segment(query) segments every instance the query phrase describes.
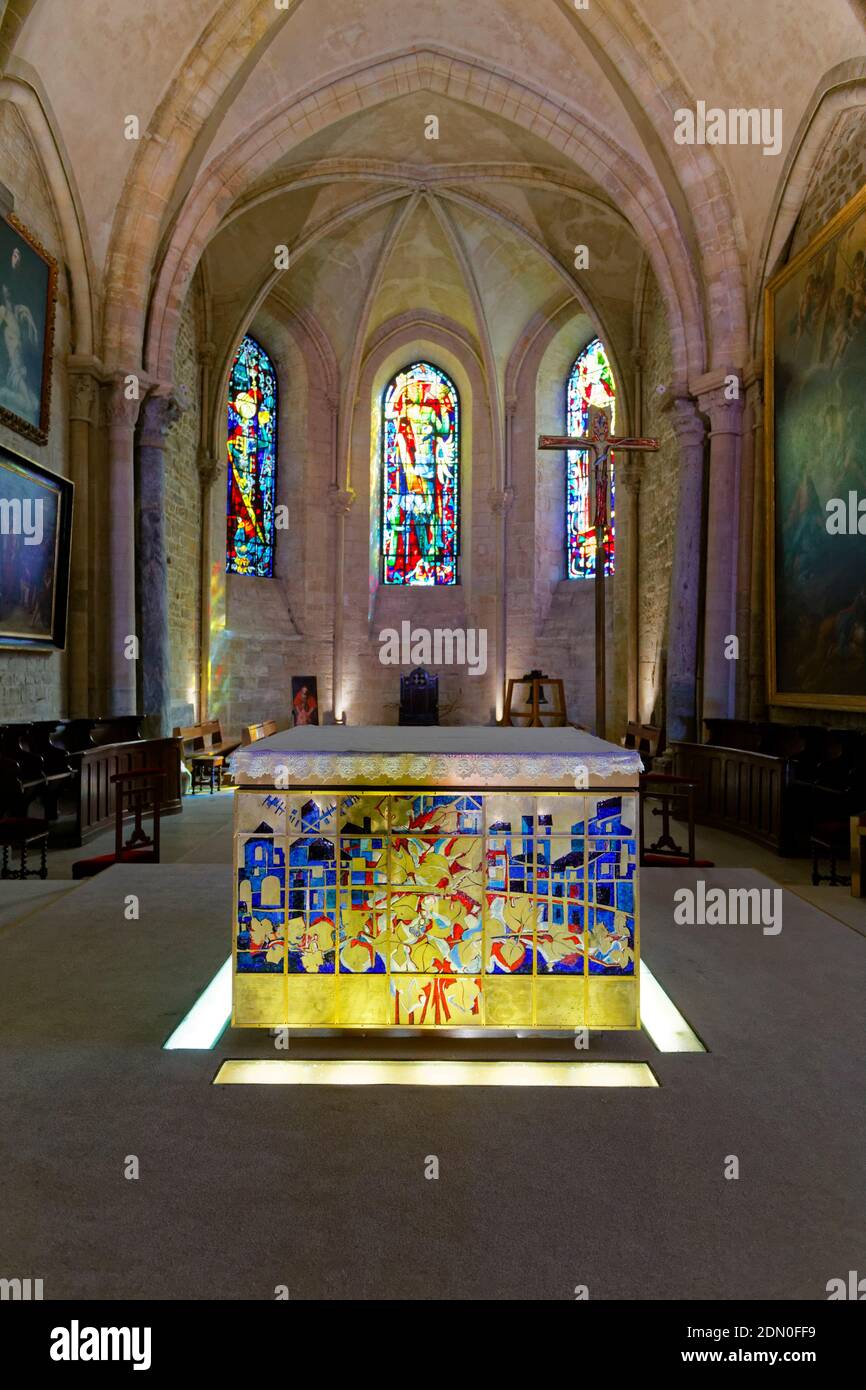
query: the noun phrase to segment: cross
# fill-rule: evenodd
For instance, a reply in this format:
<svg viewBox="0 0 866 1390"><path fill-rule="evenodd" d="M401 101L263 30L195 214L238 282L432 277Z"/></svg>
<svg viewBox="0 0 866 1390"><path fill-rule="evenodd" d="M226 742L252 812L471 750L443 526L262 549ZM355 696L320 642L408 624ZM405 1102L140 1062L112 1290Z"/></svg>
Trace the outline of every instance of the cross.
<svg viewBox="0 0 866 1390"><path fill-rule="evenodd" d="M538 450L578 450L591 453L594 471L595 491L594 529L595 533L595 643L596 665L596 735L604 739L606 733L606 673L604 559L604 541L608 528L609 465L611 452L656 452L659 448L659 439L610 435L610 414L606 408L591 406L589 412L589 435L580 437L543 435L538 436Z"/></svg>

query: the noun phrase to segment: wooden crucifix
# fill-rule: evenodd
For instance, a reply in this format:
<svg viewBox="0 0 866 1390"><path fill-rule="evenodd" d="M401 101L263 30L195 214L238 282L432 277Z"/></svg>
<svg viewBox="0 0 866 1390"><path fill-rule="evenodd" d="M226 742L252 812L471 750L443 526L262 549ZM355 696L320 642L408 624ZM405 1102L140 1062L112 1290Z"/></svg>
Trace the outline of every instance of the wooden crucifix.
<svg viewBox="0 0 866 1390"><path fill-rule="evenodd" d="M656 452L659 448L659 439L611 436L609 408L591 406L589 412L589 434L584 437L539 435L538 450L577 450L589 452L592 456L595 501L593 521L595 541L595 647L596 669L596 734L603 739L606 735L606 621L604 580L606 541L609 532L610 452Z"/></svg>

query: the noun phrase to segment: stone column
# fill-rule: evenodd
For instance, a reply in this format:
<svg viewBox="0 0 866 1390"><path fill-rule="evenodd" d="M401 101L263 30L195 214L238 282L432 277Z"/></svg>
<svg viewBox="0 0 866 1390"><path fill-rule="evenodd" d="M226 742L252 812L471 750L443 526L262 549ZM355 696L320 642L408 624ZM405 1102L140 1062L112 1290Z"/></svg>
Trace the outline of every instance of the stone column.
<svg viewBox="0 0 866 1390"><path fill-rule="evenodd" d="M740 462L744 403L741 396L734 400L726 398L726 388L718 386L698 396L700 408L710 419L709 481L707 505L703 685L703 718L734 718L737 660L728 655L729 638L738 636L736 603L737 587Z"/></svg>
<svg viewBox="0 0 866 1390"><path fill-rule="evenodd" d="M514 500L514 490L508 486L501 489L491 489L488 494L488 501L495 520L496 574L495 631L495 661L494 674L495 716L498 722L504 712L504 702L506 683L507 633L507 519Z"/></svg>
<svg viewBox="0 0 866 1390"><path fill-rule="evenodd" d="M356 496L351 488L342 489L332 484L329 490L329 503L335 519L336 534L335 545L335 579L332 696L333 713L336 721L342 722L345 717L343 702L344 646L344 617L346 600L345 587L345 540L346 520Z"/></svg>
<svg viewBox="0 0 866 1390"><path fill-rule="evenodd" d="M694 741L697 736L697 697L699 610L701 582L701 552L705 426L691 397L677 397L667 406L679 445L679 490L671 581L668 628L668 649L666 679L666 741Z"/></svg>
<svg viewBox="0 0 866 1390"><path fill-rule="evenodd" d="M749 385L752 420L754 471L754 483L751 538L752 544L752 559L750 576L749 635L749 683L748 716L752 721L767 718L767 700L765 654L766 624L766 556L767 470L765 455L765 407L763 378L759 373Z"/></svg>
<svg viewBox="0 0 866 1390"><path fill-rule="evenodd" d="M214 505L212 491L220 472L220 459L204 447L200 447L197 456L197 463L201 493L200 583L199 700L198 721L205 722L209 719L211 652L212 608L211 598L212 532L212 514Z"/></svg>
<svg viewBox="0 0 866 1390"><path fill-rule="evenodd" d="M171 394L159 392L149 396L144 403L138 444L139 464L139 560L138 571L141 636L142 712L147 718L146 732L153 737L163 737L171 733L171 657L169 631L165 496L165 443L168 430L181 414L181 406Z"/></svg>
<svg viewBox="0 0 866 1390"><path fill-rule="evenodd" d="M108 567L110 578L108 640L108 708L94 712L100 715L127 715L137 713L136 659L129 640L136 636L134 433L141 403L137 394L131 397L130 393L139 390L139 376L133 372L114 376L109 384L107 401L109 465Z"/></svg>
<svg viewBox="0 0 866 1390"><path fill-rule="evenodd" d="M739 652L735 673L735 711L737 719L748 719L750 707L753 614L752 603L753 595L754 533L757 521L757 508L763 475L756 449L757 419L762 410L760 383L760 367L755 364L745 374L745 405L740 474L736 599L736 631L739 641Z"/></svg>
<svg viewBox="0 0 866 1390"><path fill-rule="evenodd" d="M625 581L627 619L626 654L627 719L634 722L640 719L638 691L639 643L639 567L640 513L639 506L642 463L639 457L626 455L615 461L618 521L617 532L617 557L619 574Z"/></svg>
<svg viewBox="0 0 866 1390"><path fill-rule="evenodd" d="M70 718L86 717L91 714L91 691L95 684L93 666L95 654L91 618L91 596L93 592L91 581L91 452L90 443L98 394L98 375L95 363L69 358L69 445L70 477L74 485L73 517L67 650L69 654L67 707Z"/></svg>

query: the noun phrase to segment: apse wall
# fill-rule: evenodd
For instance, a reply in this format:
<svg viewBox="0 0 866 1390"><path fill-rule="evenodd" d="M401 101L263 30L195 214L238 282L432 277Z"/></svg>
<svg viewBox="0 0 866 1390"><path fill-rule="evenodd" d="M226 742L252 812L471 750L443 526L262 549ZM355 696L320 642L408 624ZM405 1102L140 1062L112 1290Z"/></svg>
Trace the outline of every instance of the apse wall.
<svg viewBox="0 0 866 1390"><path fill-rule="evenodd" d="M68 478L68 407L65 363L70 347L70 299L60 232L39 157L21 115L12 104L4 101L0 105L0 180L14 194L14 213L21 222L59 263L57 288L49 443L41 447L0 423L0 441L8 450ZM19 721L61 718L68 714L66 682L67 653L0 650L0 720ZM85 524L81 507L72 524Z"/></svg>

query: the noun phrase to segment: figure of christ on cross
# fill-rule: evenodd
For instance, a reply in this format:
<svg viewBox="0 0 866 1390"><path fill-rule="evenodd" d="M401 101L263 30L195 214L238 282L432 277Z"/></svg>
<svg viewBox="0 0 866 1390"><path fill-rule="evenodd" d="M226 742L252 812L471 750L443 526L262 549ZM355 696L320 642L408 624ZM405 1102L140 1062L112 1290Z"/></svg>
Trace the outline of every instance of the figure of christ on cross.
<svg viewBox="0 0 866 1390"><path fill-rule="evenodd" d="M589 452L593 461L595 508L594 522L595 542L595 644L596 666L596 735L601 738L606 737L606 622L604 576L605 539L608 530L611 452L656 452L660 448L658 439L610 435L610 415L605 408L592 406L589 413L589 436L561 436L539 435L538 450L577 450Z"/></svg>

